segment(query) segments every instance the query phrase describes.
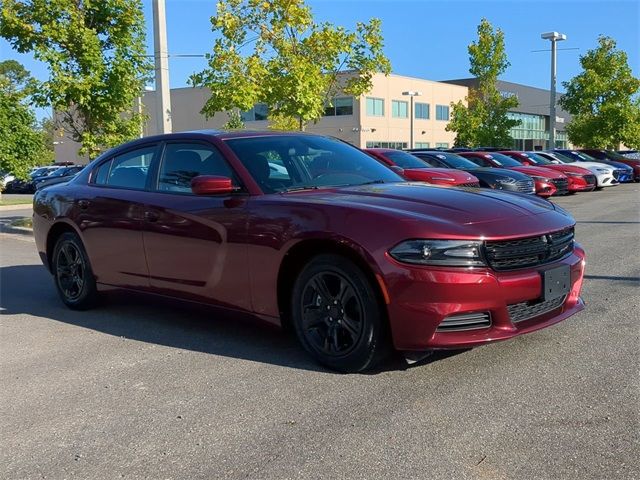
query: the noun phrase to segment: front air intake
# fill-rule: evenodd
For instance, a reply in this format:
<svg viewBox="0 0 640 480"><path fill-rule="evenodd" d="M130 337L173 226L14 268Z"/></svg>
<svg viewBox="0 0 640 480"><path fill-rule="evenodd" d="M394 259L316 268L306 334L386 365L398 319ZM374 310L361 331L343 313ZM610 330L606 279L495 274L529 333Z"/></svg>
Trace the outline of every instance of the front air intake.
<svg viewBox="0 0 640 480"><path fill-rule="evenodd" d="M459 314L451 316L445 318L437 328L436 332L465 331L463 330L483 329L491 326L491 317L489 312L475 312L471 313Z"/></svg>

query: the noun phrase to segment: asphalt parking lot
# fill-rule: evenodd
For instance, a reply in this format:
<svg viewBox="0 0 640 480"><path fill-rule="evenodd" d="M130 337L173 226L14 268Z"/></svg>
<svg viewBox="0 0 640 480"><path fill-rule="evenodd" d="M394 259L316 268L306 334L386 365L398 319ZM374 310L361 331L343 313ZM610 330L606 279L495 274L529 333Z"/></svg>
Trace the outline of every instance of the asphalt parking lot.
<svg viewBox="0 0 640 480"><path fill-rule="evenodd" d="M91 312L74 312L63 307L29 237L0 234L1 329L0 352L1 392L0 477L8 479L37 478L315 479L374 478L583 479L640 478L640 329L638 311L640 296L640 184L629 184L601 191L555 199L577 218L577 238L587 250L588 262L583 294L588 309L552 328L504 342L450 355L439 355L409 368L393 363L381 372L367 375L339 375L316 366L290 337L262 326L223 317L206 310L182 309L156 300L119 297Z"/></svg>

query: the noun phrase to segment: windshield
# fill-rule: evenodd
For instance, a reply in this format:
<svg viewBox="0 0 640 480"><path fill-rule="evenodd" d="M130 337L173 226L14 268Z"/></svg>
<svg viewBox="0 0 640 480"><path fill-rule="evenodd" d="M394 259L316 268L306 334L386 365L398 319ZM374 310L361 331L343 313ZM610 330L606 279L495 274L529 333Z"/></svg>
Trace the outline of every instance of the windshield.
<svg viewBox="0 0 640 480"><path fill-rule="evenodd" d="M515 167L522 166L522 164L516 160L502 153L493 152L487 155L497 163L504 167Z"/></svg>
<svg viewBox="0 0 640 480"><path fill-rule="evenodd" d="M562 162L563 163L576 163L576 159L573 158L567 155L566 155L556 152L551 153L547 152L546 154L550 157L558 160Z"/></svg>
<svg viewBox="0 0 640 480"><path fill-rule="evenodd" d="M404 169L417 168L426 168L425 163L418 158L406 152L400 151L396 151L392 152L385 152L383 155L394 162L398 166Z"/></svg>
<svg viewBox="0 0 640 480"><path fill-rule="evenodd" d="M598 160L591 156L583 152L571 151L571 154L575 157L577 157L584 161L597 162Z"/></svg>
<svg viewBox="0 0 640 480"><path fill-rule="evenodd" d="M629 158L614 151L606 150L607 157L615 161L620 160L629 160Z"/></svg>
<svg viewBox="0 0 640 480"><path fill-rule="evenodd" d="M308 135L270 135L227 139L226 144L230 147L265 193L283 192L293 190L359 185L374 183L401 182L402 178L367 154L337 139Z"/></svg>
<svg viewBox="0 0 640 480"><path fill-rule="evenodd" d="M530 152L526 152L525 154L531 161L533 163L537 165L548 165L553 163L547 159L536 153Z"/></svg>
<svg viewBox="0 0 640 480"><path fill-rule="evenodd" d="M463 157L454 153L438 152L428 154L431 156L438 159L443 163L449 167L459 169L477 169L478 165Z"/></svg>

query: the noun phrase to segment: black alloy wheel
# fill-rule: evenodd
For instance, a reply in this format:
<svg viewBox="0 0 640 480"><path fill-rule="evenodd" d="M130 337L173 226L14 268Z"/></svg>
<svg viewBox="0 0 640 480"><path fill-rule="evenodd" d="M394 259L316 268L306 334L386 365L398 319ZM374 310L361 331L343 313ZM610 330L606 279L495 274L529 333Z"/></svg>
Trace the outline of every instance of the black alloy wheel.
<svg viewBox="0 0 640 480"><path fill-rule="evenodd" d="M79 237L74 233L68 232L60 236L54 249L52 265L56 286L62 300L68 307L80 310L90 308L94 303L97 297L96 282L86 253Z"/></svg>
<svg viewBox="0 0 640 480"><path fill-rule="evenodd" d="M370 281L360 268L346 258L335 255L319 255L308 263L297 278L292 297L292 315L297 335L304 348L321 363L334 369L346 372L358 372L372 367L381 360L388 351L388 338L383 307L378 300L377 294Z"/></svg>

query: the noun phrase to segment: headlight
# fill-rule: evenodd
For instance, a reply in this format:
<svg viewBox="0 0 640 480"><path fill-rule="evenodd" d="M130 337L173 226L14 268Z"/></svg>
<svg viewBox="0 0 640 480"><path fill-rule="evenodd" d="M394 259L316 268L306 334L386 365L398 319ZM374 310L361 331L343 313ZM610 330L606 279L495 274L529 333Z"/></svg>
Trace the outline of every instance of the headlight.
<svg viewBox="0 0 640 480"><path fill-rule="evenodd" d="M583 174L571 172L563 172L566 176L577 177L582 177L583 175Z"/></svg>
<svg viewBox="0 0 640 480"><path fill-rule="evenodd" d="M516 180L512 178L508 177L502 177L494 179L496 182L502 184L512 184L516 183Z"/></svg>
<svg viewBox="0 0 640 480"><path fill-rule="evenodd" d="M482 242L469 240L427 240L418 239L405 241L392 248L389 252L392 257L400 262L414 264L442 266L457 266L461 267L484 266L485 264L481 257L481 248Z"/></svg>
<svg viewBox="0 0 640 480"><path fill-rule="evenodd" d="M613 172L612 170L608 169L600 168L596 168L596 171L602 173L608 174L612 174Z"/></svg>
<svg viewBox="0 0 640 480"><path fill-rule="evenodd" d="M531 176L534 180L541 181L547 183L551 183L551 179L545 177L537 176Z"/></svg>

